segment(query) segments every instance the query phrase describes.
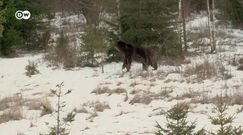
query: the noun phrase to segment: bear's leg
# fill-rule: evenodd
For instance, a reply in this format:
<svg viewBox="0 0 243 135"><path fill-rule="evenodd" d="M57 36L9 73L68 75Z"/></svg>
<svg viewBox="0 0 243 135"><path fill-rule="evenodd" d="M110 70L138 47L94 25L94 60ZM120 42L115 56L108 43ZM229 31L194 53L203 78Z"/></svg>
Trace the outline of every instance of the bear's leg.
<svg viewBox="0 0 243 135"><path fill-rule="evenodd" d="M127 58L124 58L123 63L122 69L124 69L126 67L127 63Z"/></svg>
<svg viewBox="0 0 243 135"><path fill-rule="evenodd" d="M146 71L148 70L148 65L144 63L142 65L143 70L147 70Z"/></svg>
<svg viewBox="0 0 243 135"><path fill-rule="evenodd" d="M132 58L130 57L127 58L127 62L126 66L127 72L129 72L131 68Z"/></svg>
<svg viewBox="0 0 243 135"><path fill-rule="evenodd" d="M157 70L158 67L157 62L154 62L152 66L154 69L155 70Z"/></svg>

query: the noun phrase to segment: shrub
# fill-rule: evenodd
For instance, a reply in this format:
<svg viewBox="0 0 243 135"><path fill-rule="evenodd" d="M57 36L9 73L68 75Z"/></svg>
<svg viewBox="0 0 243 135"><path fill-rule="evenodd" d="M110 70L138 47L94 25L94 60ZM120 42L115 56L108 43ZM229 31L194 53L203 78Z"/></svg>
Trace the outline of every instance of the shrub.
<svg viewBox="0 0 243 135"><path fill-rule="evenodd" d="M28 77L32 77L30 76L38 74L40 73L38 69L37 70L38 64L36 62L32 61L28 61L29 64L25 67L26 72L25 73Z"/></svg>
<svg viewBox="0 0 243 135"><path fill-rule="evenodd" d="M108 57L106 61L109 62L117 62L121 61L121 56L119 52L114 48L113 47L109 49L108 49L107 53L107 57Z"/></svg>
<svg viewBox="0 0 243 135"><path fill-rule="evenodd" d="M166 126L166 128L161 127L158 122L157 125L158 131L154 134L159 135L204 135L205 133L205 131L203 129L197 132L195 132L195 126L196 128L195 122L194 122L190 124L186 121L189 107L185 104L176 104L174 107L169 110L166 114L167 121Z"/></svg>
<svg viewBox="0 0 243 135"><path fill-rule="evenodd" d="M79 66L79 51L78 47L74 46L70 46L68 37L62 32L61 32L59 37L56 42L56 45L52 47L50 47L48 52L44 57L44 59L50 64L48 65L55 66L64 66L64 68L68 69L73 68L77 66Z"/></svg>
<svg viewBox="0 0 243 135"><path fill-rule="evenodd" d="M231 73L225 68L223 64L219 62L213 63L209 62L208 60L204 60L204 62L195 66L189 66L185 67L184 74L185 77L190 77L188 76L196 75L197 77L197 79L206 80L204 79L209 79L213 77L217 77L225 79L228 79L232 77Z"/></svg>
<svg viewBox="0 0 243 135"><path fill-rule="evenodd" d="M235 117L234 115L229 116L226 112L228 108L227 104L224 103L223 98L220 98L218 103L214 109L215 113L216 111L216 116L210 116L211 122L214 126L215 125L219 126L219 129L214 133L210 133L213 135L242 135L243 133L243 129L242 131L241 127L233 127L232 124Z"/></svg>
<svg viewBox="0 0 243 135"><path fill-rule="evenodd" d="M63 88L64 85L63 84L64 82L61 83L56 85L57 89L55 90L51 90L51 93L55 95L57 99L58 103L57 101L56 107L57 107L55 111L56 113L56 125L52 127L51 128L49 133L47 134L50 135L68 135L69 133L69 132L66 126L70 123L74 121L75 114L74 111L68 114L66 118L63 118L61 121L61 113L63 109L66 105L67 104L63 101L62 100L63 97L71 93L71 90L67 90L65 93L62 88Z"/></svg>

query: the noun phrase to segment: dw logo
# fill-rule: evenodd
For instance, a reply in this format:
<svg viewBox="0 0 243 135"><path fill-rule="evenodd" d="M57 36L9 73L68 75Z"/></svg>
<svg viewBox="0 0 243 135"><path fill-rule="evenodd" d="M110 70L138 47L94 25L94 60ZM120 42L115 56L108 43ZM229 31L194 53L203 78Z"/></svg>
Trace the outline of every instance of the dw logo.
<svg viewBox="0 0 243 135"><path fill-rule="evenodd" d="M15 12L15 17L20 20L23 19L27 20L31 17L31 13L27 10L23 11L19 10Z"/></svg>

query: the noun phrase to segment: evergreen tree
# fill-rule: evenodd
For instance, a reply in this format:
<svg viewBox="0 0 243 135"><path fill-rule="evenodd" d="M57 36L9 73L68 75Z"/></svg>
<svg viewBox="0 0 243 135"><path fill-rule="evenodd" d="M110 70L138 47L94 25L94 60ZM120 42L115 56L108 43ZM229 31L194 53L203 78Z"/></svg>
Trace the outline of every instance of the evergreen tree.
<svg viewBox="0 0 243 135"><path fill-rule="evenodd" d="M119 20L121 27L121 32L120 36L122 40L129 43L137 45L146 44L158 44L163 45L161 44L166 44L166 46L163 46L163 50L166 49L166 54L174 53L174 55L178 55L180 53L179 49L180 49L178 41L178 37L174 30L176 24L174 20L176 18L175 14L177 6L177 1L175 0L120 0L120 15ZM169 49L173 47L172 51ZM172 41L174 43L168 43Z"/></svg>
<svg viewBox="0 0 243 135"><path fill-rule="evenodd" d="M4 24L5 19L3 15L4 14L4 10L2 6L3 6L3 2L4 1L0 0L0 37L2 37L2 33L4 29L3 22Z"/></svg>
<svg viewBox="0 0 243 135"><path fill-rule="evenodd" d="M91 26L87 26L86 29L86 33L84 37L84 45L81 49L82 61L83 65L96 66L100 63L96 59L101 57L96 54L100 53L104 53L107 50L105 33L103 32L102 31L102 30L94 28Z"/></svg>
<svg viewBox="0 0 243 135"><path fill-rule="evenodd" d="M156 134L157 135L205 135L205 133L203 129L197 132L194 131L196 126L195 123L192 123L190 124L186 121L188 112L188 106L184 104L177 104L166 113L166 117L168 122L167 121L166 128L161 127L159 124L157 125L158 131Z"/></svg>
<svg viewBox="0 0 243 135"><path fill-rule="evenodd" d="M212 117L213 116L210 116L211 122L213 125L217 125L219 126L219 130L214 133L213 132L210 134L215 135L242 135L243 133L243 129L242 131L241 127L233 127L232 124L235 117L234 115L231 116L227 115L226 110L227 112L228 107L225 103L224 105L223 99L221 96L218 104L214 109L216 112L216 116Z"/></svg>
<svg viewBox="0 0 243 135"><path fill-rule="evenodd" d="M44 9L46 8L39 5L39 4L47 1L35 0L36 1L28 0L4 0L2 1L3 5L4 10L5 8L4 17L6 21L3 23L4 29L3 35L0 39L0 51L1 51L3 55L8 56L14 53L17 48L33 49L37 48L38 44L38 38L41 35L37 32L44 26L41 22L41 18L40 17L43 13L49 11ZM19 20L15 18L15 12L18 10L27 10L31 12L31 18L28 20Z"/></svg>
<svg viewBox="0 0 243 135"><path fill-rule="evenodd" d="M101 0L91 0L93 1L87 0L85 0L81 2L82 11L87 20L87 24L85 28L85 35L83 38L84 42L84 46L81 48L81 52L82 58L81 56L81 61L84 65L95 66L96 66L101 63L96 60L98 59L103 59L100 61L104 61L104 53L106 52L107 48L106 44L107 44L106 40L107 38L106 33L102 25L102 20L104 17L104 6L103 6L105 1ZM102 72L103 70L103 62L101 62L102 66ZM102 55L97 55L97 54L101 54Z"/></svg>
<svg viewBox="0 0 243 135"><path fill-rule="evenodd" d="M225 16L229 19L231 20L234 25L239 25L243 23L243 7L241 3L240 4L240 0L224 0L222 1L218 1L219 8L223 11L224 15Z"/></svg>

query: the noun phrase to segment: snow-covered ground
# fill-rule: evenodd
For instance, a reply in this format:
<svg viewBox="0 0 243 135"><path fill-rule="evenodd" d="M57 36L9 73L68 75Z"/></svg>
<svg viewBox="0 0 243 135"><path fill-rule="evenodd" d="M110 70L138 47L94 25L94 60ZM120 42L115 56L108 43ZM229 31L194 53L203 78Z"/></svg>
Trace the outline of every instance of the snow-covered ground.
<svg viewBox="0 0 243 135"><path fill-rule="evenodd" d="M24 99L39 103L50 101L52 108L56 108L57 98L51 94L50 89L56 89L56 85L64 82L63 90L72 89L71 93L62 99L67 105L62 113L62 117L76 108L76 113L75 120L70 127L70 135L136 135L141 134L148 135L152 135L156 130L155 126L157 122L164 126L166 122L165 116L160 114L169 109L174 105L181 102L188 102L190 106L190 112L187 119L192 122L197 120L197 129L204 128L208 130L215 130L215 127L210 124L209 115L213 115L213 98L218 95L238 96L243 97L243 71L237 70L237 66L232 63L242 57L243 51L243 31L230 29L228 33L233 35L232 40L235 40L235 46L229 47L228 45L222 46L225 50L216 54L202 54L194 56L187 56L186 61L178 65L167 65L162 63L157 70L142 71L141 64L133 63L132 70L128 73L121 71L122 63L112 63L105 65L105 73L101 73L101 68L76 68L71 70L57 69L48 66L43 60L43 54L27 55L13 59L0 58L0 103L2 99L19 95ZM20 104L19 108L24 117L19 120L13 120L1 123L1 115L10 109L0 104L0 134L7 135L33 135L46 134L56 121L53 115L49 114L41 116L41 110L36 109L32 109L27 105ZM236 101L229 101L233 103L229 108L228 114L238 113L234 123L236 125L243 125L243 102L241 98L238 106ZM34 61L38 63L38 69L40 73L29 77L25 73L25 68L29 60ZM205 66L203 70L199 69L195 70L195 66L204 63L207 67L207 62L211 64L213 69L213 75L203 74L198 74L192 71L200 71L207 72L212 70ZM193 27L197 27L199 21L189 23ZM9 107L17 105L13 100ZM203 16L201 19L206 20Z"/></svg>

